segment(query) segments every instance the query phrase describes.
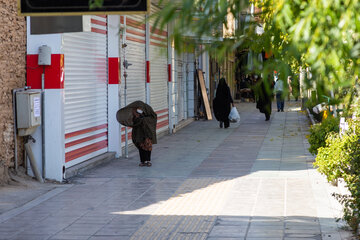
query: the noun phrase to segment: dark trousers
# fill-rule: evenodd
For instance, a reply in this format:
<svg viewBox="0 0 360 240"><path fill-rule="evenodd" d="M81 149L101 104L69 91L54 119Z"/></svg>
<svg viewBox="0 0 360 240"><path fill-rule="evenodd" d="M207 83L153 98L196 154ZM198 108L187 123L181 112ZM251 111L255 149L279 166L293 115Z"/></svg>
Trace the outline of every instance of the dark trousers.
<svg viewBox="0 0 360 240"><path fill-rule="evenodd" d="M230 125L230 120L228 119L227 118L224 122L224 128L228 128Z"/></svg>
<svg viewBox="0 0 360 240"><path fill-rule="evenodd" d="M147 151L140 148L139 147L140 161L143 163L147 161L151 161L151 151Z"/></svg>
<svg viewBox="0 0 360 240"><path fill-rule="evenodd" d="M284 98L282 94L282 92L278 92L276 93L277 109L279 111L283 111L284 109Z"/></svg>
<svg viewBox="0 0 360 240"><path fill-rule="evenodd" d="M266 111L264 112L266 113L264 113L267 121L268 120L270 119L270 112Z"/></svg>
<svg viewBox="0 0 360 240"><path fill-rule="evenodd" d="M223 121L225 129L226 127L227 129L230 125L230 120L229 119L225 119L227 120ZM219 122L222 123L222 121Z"/></svg>

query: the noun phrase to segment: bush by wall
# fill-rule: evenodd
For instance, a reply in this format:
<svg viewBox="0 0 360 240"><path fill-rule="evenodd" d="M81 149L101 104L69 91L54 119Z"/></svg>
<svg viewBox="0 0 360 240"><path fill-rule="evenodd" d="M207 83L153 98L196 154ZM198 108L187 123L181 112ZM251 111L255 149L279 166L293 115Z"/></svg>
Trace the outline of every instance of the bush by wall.
<svg viewBox="0 0 360 240"><path fill-rule="evenodd" d="M357 232L360 221L360 138L359 124L352 124L349 131L341 136L337 133L333 133L329 134L326 140L326 146L319 148L314 165L318 167L318 171L326 176L329 182L340 179L344 180L351 195L346 195L334 194L335 197L342 203L344 216L342 217L354 231Z"/></svg>
<svg viewBox="0 0 360 240"><path fill-rule="evenodd" d="M325 119L324 119L321 123L313 125L310 130L310 135L308 140L310 144L309 152L314 155L316 155L320 147L325 147L326 143L325 142L327 134L331 133L332 132L339 132L339 122L340 122L339 118L329 117Z"/></svg>

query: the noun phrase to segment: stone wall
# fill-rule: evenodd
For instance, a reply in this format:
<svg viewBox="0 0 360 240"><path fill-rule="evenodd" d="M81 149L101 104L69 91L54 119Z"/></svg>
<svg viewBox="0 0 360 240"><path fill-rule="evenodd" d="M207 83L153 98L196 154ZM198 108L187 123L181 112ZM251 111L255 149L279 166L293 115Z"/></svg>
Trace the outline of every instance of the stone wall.
<svg viewBox="0 0 360 240"><path fill-rule="evenodd" d="M17 0L0 0L0 91L0 160L0 184L6 183L9 179L8 174L8 169L14 166L14 149L13 126L12 93L12 89L23 87L25 86L26 66L26 24L25 17L18 16L17 11ZM22 154L23 150L23 143L19 137L19 144L18 154L19 164L22 164L23 160Z"/></svg>

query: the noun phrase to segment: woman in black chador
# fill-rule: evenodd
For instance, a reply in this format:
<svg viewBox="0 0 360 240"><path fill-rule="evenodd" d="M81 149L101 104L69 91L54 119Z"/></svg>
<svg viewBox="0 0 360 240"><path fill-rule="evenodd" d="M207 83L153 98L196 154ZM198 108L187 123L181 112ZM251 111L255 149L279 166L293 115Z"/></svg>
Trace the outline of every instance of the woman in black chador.
<svg viewBox="0 0 360 240"><path fill-rule="evenodd" d="M139 166L151 166L151 157L152 145L157 143L156 131L157 119L157 115L149 105L141 101L136 101L123 108L118 111L116 116L118 121L125 126L132 127L132 140L135 146L138 148L140 157L140 162Z"/></svg>
<svg viewBox="0 0 360 240"><path fill-rule="evenodd" d="M234 106L232 97L230 91L230 90L225 80L225 78L221 78L218 85L216 92L216 96L214 100L213 101L213 105L215 117L220 123L220 128L222 128L224 123L224 127L227 128L230 126L229 118L228 117L230 113L231 109L231 105Z"/></svg>
<svg viewBox="0 0 360 240"><path fill-rule="evenodd" d="M272 81L270 75L267 80L260 80L257 87L256 92L256 108L258 108L260 112L265 114L265 121L271 120L270 119L270 117L272 109L272 103L274 82Z"/></svg>

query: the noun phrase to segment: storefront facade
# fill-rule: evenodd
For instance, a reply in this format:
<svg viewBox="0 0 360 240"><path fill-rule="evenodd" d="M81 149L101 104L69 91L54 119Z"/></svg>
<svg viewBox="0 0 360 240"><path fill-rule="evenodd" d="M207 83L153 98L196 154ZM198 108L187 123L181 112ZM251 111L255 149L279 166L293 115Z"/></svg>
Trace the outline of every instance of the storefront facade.
<svg viewBox="0 0 360 240"><path fill-rule="evenodd" d="M169 42L169 29L155 29L152 20L147 20L147 15L135 15L83 16L70 21L82 21L82 30L66 32L68 20L54 19L66 26L58 30L53 29L51 33L34 31L42 28L42 23L31 17L27 17L27 85L33 89L41 90L41 76L44 72L45 85L44 89L44 144L42 144L42 131L39 127L33 136L37 141L31 145L40 170L45 178L62 181L67 170L77 165L110 152L114 152L116 157L122 157L125 146L131 145L131 128L120 127L115 116L117 110L134 101L141 100L152 106L158 116L157 134L171 133L181 122L194 116L194 52L176 54ZM38 66L39 47L45 45L51 48L51 66ZM152 6L151 13L159 11L158 7Z"/></svg>

